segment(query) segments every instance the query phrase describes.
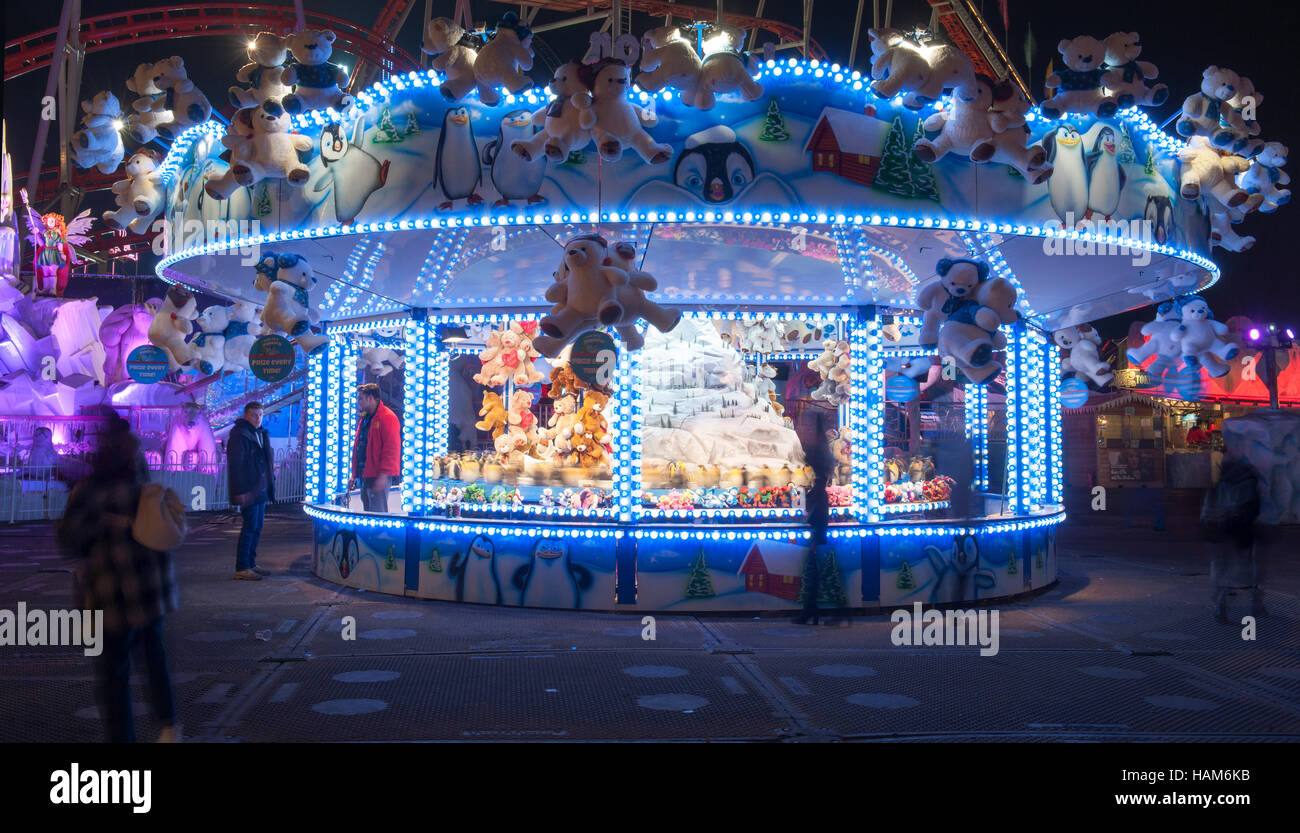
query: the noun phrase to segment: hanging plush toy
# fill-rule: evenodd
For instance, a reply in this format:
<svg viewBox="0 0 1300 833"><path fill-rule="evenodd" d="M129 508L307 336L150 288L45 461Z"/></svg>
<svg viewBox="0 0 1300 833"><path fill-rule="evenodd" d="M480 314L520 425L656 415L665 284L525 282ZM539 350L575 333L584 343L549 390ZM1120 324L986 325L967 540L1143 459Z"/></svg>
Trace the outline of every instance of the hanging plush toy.
<svg viewBox="0 0 1300 833"><path fill-rule="evenodd" d="M1236 176L1249 170L1249 162L1242 157L1221 152L1213 146L1208 138L1198 135L1190 137L1186 146L1178 150L1178 158L1182 163L1180 193L1184 199L1194 200L1203 195L1227 208L1236 208L1246 203L1250 195L1236 185Z"/></svg>
<svg viewBox="0 0 1300 833"><path fill-rule="evenodd" d="M1241 236L1231 226L1242 222L1246 215L1245 207L1253 207L1249 201L1241 208L1226 208L1216 203L1206 204L1210 217L1210 241L1212 245L1232 252L1242 252L1251 249L1257 240L1252 236ZM1256 200L1261 195L1254 195L1251 199Z"/></svg>
<svg viewBox="0 0 1300 833"><path fill-rule="evenodd" d="M556 69L548 89L557 98L533 114L531 123L541 129L530 139L513 141L510 149L529 162L544 152L547 158L555 162L564 162L570 152L580 150L590 142L591 134L589 127L583 127L583 112L591 107L591 95L582 80L580 66L577 62L567 62Z"/></svg>
<svg viewBox="0 0 1300 833"><path fill-rule="evenodd" d="M850 367L851 363L849 342L829 339L823 343L824 353L809 362L807 367L822 376L822 383L811 392L811 398L818 401L824 401L836 406L848 401L851 391Z"/></svg>
<svg viewBox="0 0 1300 833"><path fill-rule="evenodd" d="M180 286L172 286L167 293L149 328L148 337L151 344L163 350L167 356L169 371L177 371L183 366L190 364L194 356L193 349L186 339L191 333L194 321L198 316L196 298L189 292Z"/></svg>
<svg viewBox="0 0 1300 833"><path fill-rule="evenodd" d="M910 109L918 109L939 99L945 91L973 78L974 70L969 58L955 47L946 44L920 45L907 40L899 31L891 29L869 29L873 59L871 70L871 89L877 96L888 99L905 93L903 104Z"/></svg>
<svg viewBox="0 0 1300 833"><path fill-rule="evenodd" d="M695 83L682 90L681 97L685 105L708 111L714 108L717 94L737 93L743 101L753 101L763 95L764 87L753 79L743 59L734 46L744 35L728 27L723 34L715 34L710 40L721 37L729 38L729 42L726 47L705 55L700 65Z"/></svg>
<svg viewBox="0 0 1300 833"><path fill-rule="evenodd" d="M1162 105L1168 99L1169 89L1164 83L1152 85L1146 83L1158 77L1158 68L1150 62L1138 60L1142 46L1140 35L1136 32L1115 32L1104 40L1105 54L1105 66L1109 89L1116 97L1120 107L1140 106L1147 107Z"/></svg>
<svg viewBox="0 0 1300 833"><path fill-rule="evenodd" d="M313 144L306 136L290 132L291 126L290 116L277 100L268 100L255 109L240 112L247 113L252 130L244 145L235 140L229 173L239 185L250 186L267 178L282 178L291 186L302 186L309 178L310 170L301 162L298 153L312 150ZM209 195L219 199L226 188L218 186L208 190Z"/></svg>
<svg viewBox="0 0 1300 833"><path fill-rule="evenodd" d="M251 142L253 134L252 117L255 112L260 112L260 105L255 109L237 110L231 119L229 127L221 139L221 143L226 149L220 156L227 164L227 169L221 176L205 178L204 190L209 197L216 200L226 200L242 185L235 179L234 169L237 165L243 170L251 170L252 149Z"/></svg>
<svg viewBox="0 0 1300 833"><path fill-rule="evenodd" d="M683 313L679 308L664 307L647 298L645 293L658 289L657 279L638 267L635 245L627 242L619 242L614 245L613 258L614 264L628 274L628 282L615 287L615 299L623 312L612 324L628 350L639 350L645 341L637 328L637 321L645 320L661 332L670 332L678 325Z"/></svg>
<svg viewBox="0 0 1300 833"><path fill-rule="evenodd" d="M477 354L481 364L481 370L472 377L476 383L485 387L498 387L504 385L509 375L507 367L501 357L502 348L501 331L495 330L489 333L485 342L485 348Z"/></svg>
<svg viewBox="0 0 1300 833"><path fill-rule="evenodd" d="M236 78L243 86L231 86L228 90L229 102L237 109L255 108L268 99L281 99L292 91L281 82L285 64L288 57L288 46L286 40L273 32L259 32L248 42L247 50L250 63L244 65L237 71Z"/></svg>
<svg viewBox="0 0 1300 833"><path fill-rule="evenodd" d="M1072 39L1064 39L1057 45L1065 68L1053 72L1045 81L1045 86L1057 90L1054 96L1041 104L1040 111L1049 119L1059 119L1066 113L1092 114L1100 118L1109 118L1115 114L1119 106L1118 97L1104 90L1123 76L1119 71L1107 72L1103 67L1107 47L1100 41L1089 36L1080 36Z"/></svg>
<svg viewBox="0 0 1300 833"><path fill-rule="evenodd" d="M73 246L89 242L88 232L92 221L88 208L69 223L60 214L52 212L40 216L31 208L25 188L20 188L20 195L25 205L29 235L27 239L33 245L34 294L62 297L69 281L72 267L82 263L76 256Z"/></svg>
<svg viewBox="0 0 1300 833"><path fill-rule="evenodd" d="M983 75L976 75L971 79L961 81L952 92L950 108L935 113L924 121L925 131L938 131L939 135L933 139L918 139L913 151L922 162L933 163L951 151L969 158L974 147L980 145L987 148L993 136L989 111L993 101L993 80Z"/></svg>
<svg viewBox="0 0 1300 833"><path fill-rule="evenodd" d="M171 140L189 127L207 122L211 115L211 105L204 95L188 77L182 58L173 56L153 65L154 83L164 93L154 104L161 103L164 110L170 113L170 118L158 124L156 130L162 138Z"/></svg>
<svg viewBox="0 0 1300 833"><path fill-rule="evenodd" d="M1105 388L1115 378L1108 363L1101 359L1099 351L1101 344L1101 337L1090 325L1085 324L1077 326L1064 328L1053 333L1053 339L1058 346L1067 352L1061 361L1060 367L1062 376L1071 374L1090 380L1097 389Z"/></svg>
<svg viewBox="0 0 1300 833"><path fill-rule="evenodd" d="M378 377L386 376L394 371L402 368L404 364L403 355L389 348L377 347L366 347L361 350L358 364L371 374Z"/></svg>
<svg viewBox="0 0 1300 833"><path fill-rule="evenodd" d="M509 379L513 379L515 386L525 386L535 384L546 378L534 367L534 360L541 356L534 348L528 331L535 332L535 325L531 321L527 330L521 322L514 321L501 331L495 331L489 335L486 348L478 354L482 364L482 370L472 378L479 384L490 387L503 385Z"/></svg>
<svg viewBox="0 0 1300 833"><path fill-rule="evenodd" d="M283 97L283 107L287 112L296 115L305 111L332 108L341 112L355 104L354 98L342 90L348 81L348 75L340 65L329 62L335 35L331 30L307 29L288 36L287 43L294 60L282 71L280 81L283 85L293 87L294 92Z"/></svg>
<svg viewBox="0 0 1300 833"><path fill-rule="evenodd" d="M477 52L466 38L464 29L454 21L443 16L429 20L421 49L426 54L434 56L431 62L432 68L444 74L445 80L440 87L441 94L450 101L459 100L476 86L475 64Z"/></svg>
<svg viewBox="0 0 1300 833"><path fill-rule="evenodd" d="M1262 93L1258 92L1249 78L1241 76L1235 93L1228 101L1224 112L1220 129L1212 138L1213 144L1248 158L1252 157L1262 149L1265 143L1257 138L1260 132L1260 128L1256 115L1263 98Z"/></svg>
<svg viewBox="0 0 1300 833"><path fill-rule="evenodd" d="M1229 373L1230 367L1226 362L1234 358L1239 351L1238 345L1222 340L1228 333L1227 325L1214 319L1208 304L1201 296L1190 295L1177 299L1178 312L1181 322L1171 333L1170 338L1179 346L1183 360L1189 368L1194 369L1204 366L1212 378L1219 378Z"/></svg>
<svg viewBox="0 0 1300 833"><path fill-rule="evenodd" d="M617 161L629 146L648 164L662 164L670 161L672 149L670 145L655 142L642 125L652 126L658 121L653 112L632 103L628 97L630 90L630 69L616 58L605 58L595 63L581 66L580 73L593 98L591 107L580 112L580 125L590 129L600 155L606 161Z"/></svg>
<svg viewBox="0 0 1300 833"><path fill-rule="evenodd" d="M973 162L1012 165L1030 184L1038 184L1047 180L1054 173L1046 149L1040 144L1029 145L1030 132L1025 118L1032 107L1021 91L1009 82L999 81L993 87L993 101L988 113L989 125L993 133L992 138L979 141L972 147L969 156Z"/></svg>
<svg viewBox="0 0 1300 833"><path fill-rule="evenodd" d="M617 300L615 288L628 282L627 272L612 265L608 243L603 237L592 233L573 237L566 244L559 269L554 273L555 281L543 296L556 305L539 323L543 334L534 340L534 346L545 356L552 358L581 332L594 326L615 324L623 314L623 309Z"/></svg>
<svg viewBox="0 0 1300 833"><path fill-rule="evenodd" d="M640 65L642 70L636 80L637 86L649 93L655 93L666 88L677 89L681 94L684 102L687 90L693 92L699 80L701 60L693 44L683 36L677 26L665 26L648 31L642 36Z"/></svg>
<svg viewBox="0 0 1300 833"><path fill-rule="evenodd" d="M1003 324L1013 323L1019 318L1014 308L1018 295L1013 285L1004 278L988 278L988 264L973 260L944 258L936 266L937 278L948 298L942 308L947 316L939 330L937 351L943 356L951 357L961 371L975 384L986 384L1003 368L993 358L993 351L1005 348L1006 340L998 328ZM928 286L922 288L920 295L932 294Z"/></svg>
<svg viewBox="0 0 1300 833"><path fill-rule="evenodd" d="M1181 324L1176 303L1171 300L1158 305L1155 319L1142 326L1141 333L1147 340L1139 347L1128 349L1126 353L1129 362L1135 365L1140 365L1153 355L1158 357L1147 370L1149 375L1158 377L1174 367L1180 355L1180 346L1172 337L1174 332Z"/></svg>
<svg viewBox="0 0 1300 833"><path fill-rule="evenodd" d="M165 207L165 196L157 170L158 158L151 148L142 148L131 156L124 167L126 178L115 183L111 188L118 208L102 215L101 220L114 229L128 228L132 233L139 234L145 232Z"/></svg>
<svg viewBox="0 0 1300 833"><path fill-rule="evenodd" d="M197 316L195 323L198 329L189 343L192 351L191 366L197 368L202 376L209 376L219 372L224 368L225 344L225 332L229 324L229 313L227 308L218 306L210 306Z"/></svg>
<svg viewBox="0 0 1300 833"><path fill-rule="evenodd" d="M146 63L138 65L131 78L126 81L127 88L138 96L132 104L133 113L127 119L127 133L135 141L143 145L157 137L157 126L172 121L172 114L166 110L163 90L156 85L155 80L162 72L155 73L153 64Z"/></svg>
<svg viewBox="0 0 1300 833"><path fill-rule="evenodd" d="M230 306L228 314L228 324L224 333L224 363L227 368L249 370L249 353L253 344L264 332L260 319L259 312L254 304L244 301L239 301Z"/></svg>
<svg viewBox="0 0 1300 833"><path fill-rule="evenodd" d="M1223 121L1232 108L1229 104L1241 82L1240 76L1232 70L1211 65L1204 70L1200 91L1189 96L1184 102L1180 117L1176 123L1176 131L1183 136L1221 137L1227 144L1227 135L1221 134Z"/></svg>
<svg viewBox="0 0 1300 833"><path fill-rule="evenodd" d="M261 317L264 328L271 332L285 332L307 355L323 348L328 340L325 336L311 332L311 326L316 323L317 314L309 299L308 291L317 281L306 259L296 254L279 254L265 251L255 267L257 274L253 287L267 294Z"/></svg>
<svg viewBox="0 0 1300 833"><path fill-rule="evenodd" d="M474 66L480 100L484 105L495 106L502 99L496 88L500 86L513 94L518 94L532 86L532 81L526 73L533 68L532 34L530 26L520 21L516 12L507 12L498 23L492 39L479 50Z"/></svg>
<svg viewBox="0 0 1300 833"><path fill-rule="evenodd" d="M73 162L80 168L96 167L101 173L110 174L116 171L124 157L124 148L120 133L122 113L118 99L110 92L105 91L97 94L90 101L82 101L81 106L84 114L81 120L82 128L72 135Z"/></svg>
<svg viewBox="0 0 1300 833"><path fill-rule="evenodd" d="M508 434L514 441L515 447L521 451L528 452L533 448L538 439L536 418L531 409L533 402L533 397L531 393L521 390L516 390L511 396L508 411Z"/></svg>
<svg viewBox="0 0 1300 833"><path fill-rule="evenodd" d="M508 425L508 414L500 395L494 392L485 392L482 405L478 413L483 419L475 423L475 427L481 431L489 432L494 440L500 437L506 432Z"/></svg>
<svg viewBox="0 0 1300 833"><path fill-rule="evenodd" d="M1289 201L1291 192L1283 187L1291 182L1290 177L1281 169L1287 162L1288 148L1280 142L1268 142L1250 161L1250 168L1244 173L1238 175L1237 182L1239 186L1253 196L1259 194L1262 198L1258 210L1263 213L1271 213Z"/></svg>

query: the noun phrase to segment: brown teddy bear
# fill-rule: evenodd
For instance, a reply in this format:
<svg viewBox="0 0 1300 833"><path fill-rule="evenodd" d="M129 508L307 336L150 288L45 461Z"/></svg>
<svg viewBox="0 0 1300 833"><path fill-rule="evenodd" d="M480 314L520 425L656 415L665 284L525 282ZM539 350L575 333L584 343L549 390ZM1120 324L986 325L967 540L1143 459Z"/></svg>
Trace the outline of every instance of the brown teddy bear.
<svg viewBox="0 0 1300 833"><path fill-rule="evenodd" d="M491 432L494 440L506 432L507 428L508 415L504 404L500 396L492 391L484 394L482 409L478 412L484 419L474 424L477 429Z"/></svg>
<svg viewBox="0 0 1300 833"><path fill-rule="evenodd" d="M611 440L608 431L609 424L605 415L608 405L608 397L597 391L591 390L585 394L583 403L577 414L577 420L573 428L572 447L577 465L584 468L595 468L606 464L605 444Z"/></svg>
<svg viewBox="0 0 1300 833"><path fill-rule="evenodd" d="M590 387L587 383L578 378L569 365L556 364L552 368L550 374L550 389L549 394L554 400L567 396L576 396Z"/></svg>

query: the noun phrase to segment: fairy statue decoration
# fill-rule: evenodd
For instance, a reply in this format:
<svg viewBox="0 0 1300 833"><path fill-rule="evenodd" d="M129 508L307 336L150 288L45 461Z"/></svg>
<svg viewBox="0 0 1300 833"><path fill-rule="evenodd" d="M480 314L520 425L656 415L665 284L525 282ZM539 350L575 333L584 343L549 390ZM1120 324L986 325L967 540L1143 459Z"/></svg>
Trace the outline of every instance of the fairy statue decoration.
<svg viewBox="0 0 1300 833"><path fill-rule="evenodd" d="M25 189L19 190L27 210L28 227L31 233L28 238L35 250L33 262L34 272L33 294L62 297L67 286L72 267L83 263L76 258L73 246L85 244L90 239L87 233L92 222L89 208L68 223L60 214L52 212L40 216L32 207Z"/></svg>

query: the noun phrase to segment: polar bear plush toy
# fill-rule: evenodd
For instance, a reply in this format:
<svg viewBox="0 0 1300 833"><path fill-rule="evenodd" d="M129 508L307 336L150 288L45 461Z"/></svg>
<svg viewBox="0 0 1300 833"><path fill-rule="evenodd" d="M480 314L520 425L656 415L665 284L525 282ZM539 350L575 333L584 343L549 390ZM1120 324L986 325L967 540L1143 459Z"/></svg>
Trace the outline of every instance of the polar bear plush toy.
<svg viewBox="0 0 1300 833"><path fill-rule="evenodd" d="M347 84L348 75L340 65L329 62L335 35L331 30L307 29L288 36L287 44L294 60L281 72L280 83L293 88L293 92L283 98L284 109L295 116L303 111L331 108L342 112L351 107L356 100L341 89Z"/></svg>
<svg viewBox="0 0 1300 833"><path fill-rule="evenodd" d="M249 370L248 356L253 343L264 333L258 310L254 304L244 301L235 302L229 309L227 317L228 323L224 333L224 363L227 368Z"/></svg>
<svg viewBox="0 0 1300 833"><path fill-rule="evenodd" d="M1102 118L1109 118L1117 112L1119 105L1118 97L1103 91L1122 78L1122 72L1105 70L1103 66L1107 52L1105 44L1089 35L1061 40L1057 47L1065 67L1052 73L1045 81L1045 86L1057 91L1052 98L1042 103L1040 110L1048 119L1059 119L1066 113L1087 113Z"/></svg>
<svg viewBox="0 0 1300 833"><path fill-rule="evenodd" d="M395 370L402 369L405 360L401 354L389 348L377 347L366 347L361 350L358 364L374 376L387 376Z"/></svg>
<svg viewBox="0 0 1300 833"><path fill-rule="evenodd" d="M918 109L939 99L945 91L973 78L974 70L970 60L957 48L945 44L919 45L906 39L901 32L893 29L869 29L873 59L871 68L872 90L881 98L891 98L904 93L903 104L910 109Z"/></svg>
<svg viewBox="0 0 1300 833"><path fill-rule="evenodd" d="M938 332L938 353L950 357L972 382L979 384L988 383L1002 368L992 357L993 351L1004 348L1007 341L998 328L1003 324L1013 323L1019 318L1014 308L1018 296L1013 284L1002 278L990 278L987 264L973 260L943 258L935 265L942 293L927 285L918 296L924 309L930 309L936 297L949 296L939 309L946 317Z"/></svg>
<svg viewBox="0 0 1300 833"><path fill-rule="evenodd" d="M1227 325L1214 319L1207 302L1201 296L1191 295L1179 299L1177 303L1181 323L1172 332L1170 337L1180 348L1183 360L1189 368L1195 369L1203 365L1213 378L1219 378L1229 373L1230 367L1226 362L1234 358L1239 351L1238 345L1222 340L1228 333Z"/></svg>
<svg viewBox="0 0 1300 833"><path fill-rule="evenodd" d="M139 96L132 103L132 112L127 121L127 133L134 141L143 144L151 141L158 136L156 126L172 120L172 114L166 110L163 90L156 85L155 78L162 73L154 73L155 64L145 63L139 65L126 83L127 88Z"/></svg>
<svg viewBox="0 0 1300 833"><path fill-rule="evenodd" d="M258 106L268 99L281 99L292 91L281 82L284 66L288 56L288 46L284 38L272 32L259 32L248 44L247 50L250 63L244 65L237 71L236 78L243 86L231 86L228 90L229 102L237 109L250 109Z"/></svg>
<svg viewBox="0 0 1300 833"><path fill-rule="evenodd" d="M745 101L752 101L762 96L764 87L752 77L743 60L736 52L724 50L707 55L702 62L694 89L682 91L682 103L701 110L710 110L715 106L717 94L736 93Z"/></svg>
<svg viewBox="0 0 1300 833"><path fill-rule="evenodd" d="M476 49L462 43L465 33L463 28L453 20L445 17L432 18L427 25L421 49L425 54L433 56L431 66L444 75L445 81L440 87L441 94L448 100L459 100L476 86L475 66L477 55Z"/></svg>
<svg viewBox="0 0 1300 833"><path fill-rule="evenodd" d="M501 86L513 94L518 94L532 86L532 81L525 73L533 68L532 33L530 27L520 21L516 12L507 12L498 23L492 39L479 50L474 66L480 100L484 105L495 106L502 99L496 87Z"/></svg>
<svg viewBox="0 0 1300 833"><path fill-rule="evenodd" d="M1226 208L1216 203L1212 203L1207 206L1210 214L1210 241L1212 245L1232 252L1242 252L1253 248L1256 241L1253 236L1241 236L1231 226L1244 221L1246 213L1242 208ZM1251 199L1258 199L1261 195L1254 195ZM1250 206L1249 202L1243 206Z"/></svg>
<svg viewBox="0 0 1300 833"><path fill-rule="evenodd" d="M1258 210L1263 213L1272 213L1280 206L1290 201L1290 191L1281 186L1290 184L1290 176L1281 168L1286 164L1289 151L1285 145L1279 142L1269 142L1251 159L1249 170L1237 176L1237 184L1251 195L1263 195Z"/></svg>
<svg viewBox="0 0 1300 833"><path fill-rule="evenodd" d="M1203 70L1201 90L1185 99L1176 127L1178 133L1186 137L1199 136L1212 137L1221 131L1221 124L1231 109L1228 101L1232 99L1241 83L1240 75L1230 69L1212 65Z"/></svg>
<svg viewBox="0 0 1300 833"><path fill-rule="evenodd" d="M684 37L676 26L665 26L647 31L642 37L640 66L642 71L636 78L637 86L651 94L669 87L682 93L685 104L685 94L688 90L693 93L699 81L701 60L694 46Z"/></svg>
<svg viewBox="0 0 1300 833"><path fill-rule="evenodd" d="M1249 162L1241 157L1221 152L1213 146L1208 138L1196 134L1189 139L1186 146L1178 151L1178 157L1182 164L1180 179L1180 194L1184 199L1194 200L1204 194L1226 208L1236 208L1246 203L1250 195L1236 184L1236 176L1249 170Z"/></svg>
<svg viewBox="0 0 1300 833"><path fill-rule="evenodd" d="M158 159L150 148L141 148L129 158L124 168L126 178L115 183L112 188L118 208L102 215L102 222L116 229L127 228L136 235L146 231L165 206L165 196L157 170Z"/></svg>
<svg viewBox="0 0 1300 833"><path fill-rule="evenodd" d="M1212 142L1218 147L1229 149L1238 154L1248 158L1252 157L1262 149L1265 142L1257 138L1260 132L1260 126L1257 119L1257 110L1263 99L1263 95L1255 89L1252 81L1247 77L1241 75L1235 94L1227 101L1219 131L1212 136Z"/></svg>
<svg viewBox="0 0 1300 833"><path fill-rule="evenodd" d="M194 320L198 317L196 299L190 292L179 286L171 286L149 327L148 336L150 343L164 351L167 355L169 371L178 371L182 366L190 364L193 358L193 349L186 341L192 330Z"/></svg>
<svg viewBox="0 0 1300 833"><path fill-rule="evenodd" d="M925 120L924 127L926 131L939 131L939 135L933 139L921 139L915 142L914 151L918 158L927 163L933 163L951 151L969 157L977 145L988 149L994 134L991 126L989 109L993 102L993 81L986 76L978 75L968 81L964 80L953 90L950 108L935 113Z"/></svg>
<svg viewBox="0 0 1300 833"><path fill-rule="evenodd" d="M1053 165L1049 163L1046 149L1040 144L1029 145L1030 132L1025 119L1032 106L1022 93L1013 84L1003 81L993 85L993 101L988 113L989 125L993 133L992 138L978 141L968 154L971 160L980 163L1006 164L1015 168L1031 185L1046 181L1053 174Z"/></svg>
<svg viewBox="0 0 1300 833"><path fill-rule="evenodd" d="M1147 370L1149 375L1160 376L1173 367L1180 355L1180 347L1172 337L1173 333L1181 324L1176 303L1172 301L1166 301L1158 305L1155 319L1141 326L1141 334L1147 339L1140 347L1127 349L1126 354L1129 362L1138 366L1152 356L1158 357Z"/></svg>
<svg viewBox="0 0 1300 833"><path fill-rule="evenodd" d="M1160 106L1167 100L1169 92L1167 85L1162 83L1153 85L1146 83L1158 77L1158 68L1150 62L1138 60L1142 47L1140 35L1136 32L1115 32L1104 40L1108 87L1117 97L1118 104L1122 108L1133 106Z"/></svg>
<svg viewBox="0 0 1300 833"><path fill-rule="evenodd" d="M312 141L305 136L290 132L291 122L288 112L274 99L263 102L257 109L248 110L252 133L240 152L232 151L231 175L239 185L248 186L267 178L283 178L292 186L302 186L310 176L309 168L301 162L298 152L312 150Z"/></svg>
<svg viewBox="0 0 1300 833"><path fill-rule="evenodd" d="M632 103L628 98L630 87L630 69L616 58L605 58L593 64L584 65L580 71L593 99L591 107L580 112L580 124L590 129L600 155L606 161L617 161L628 146L636 151L647 164L662 164L668 162L671 157L671 146L655 142L641 124L654 125L658 118L648 110Z"/></svg>
<svg viewBox="0 0 1300 833"><path fill-rule="evenodd" d="M571 151L580 150L590 142L591 130L581 124L585 120L581 112L590 108L592 99L581 77L580 66L577 62L567 62L557 68L548 89L557 98L533 114L531 123L541 129L530 140L515 140L511 145L512 151L530 162L543 152L553 162L563 162Z"/></svg>
<svg viewBox="0 0 1300 833"><path fill-rule="evenodd" d="M197 368L202 375L207 376L220 372L224 368L225 345L225 332L229 324L229 312L226 307L210 306L197 316L196 323L198 331L189 342L192 352L191 365Z"/></svg>
<svg viewBox="0 0 1300 833"><path fill-rule="evenodd" d="M157 132L162 138L171 140L189 127L206 122L211 116L211 105L205 96L188 77L182 57L174 56L154 64L154 82L164 93L160 100L165 110L171 114L170 119L157 125Z"/></svg>
<svg viewBox="0 0 1300 833"><path fill-rule="evenodd" d="M1073 374L1091 381L1098 389L1103 388L1115 379L1109 364L1102 360L1099 353L1101 342L1100 336L1090 325L1083 325L1064 328L1053 333L1053 339L1058 346L1067 352L1060 365L1062 375Z"/></svg>
<svg viewBox="0 0 1300 833"><path fill-rule="evenodd" d="M627 283L629 278L626 271L611 265L608 241L599 235L585 234L573 238L566 243L560 266L555 273L555 281L543 296L555 305L539 324L542 334L532 342L542 355L553 358L586 327L616 324L624 314L616 295L616 288Z"/></svg>
<svg viewBox="0 0 1300 833"><path fill-rule="evenodd" d="M278 254L267 251L255 267L257 274L254 287L268 293L261 317L263 327L269 332L282 332L291 336L304 352L310 354L323 347L328 338L309 332L316 319L316 312L310 303L308 292L316 280L306 259L296 254Z"/></svg>
<svg viewBox="0 0 1300 833"><path fill-rule="evenodd" d="M120 131L122 113L118 99L111 92L103 91L94 96L91 100L80 102L84 114L81 120L82 128L72 135L73 162L80 168L96 167L101 173L110 174L117 170L125 155Z"/></svg>

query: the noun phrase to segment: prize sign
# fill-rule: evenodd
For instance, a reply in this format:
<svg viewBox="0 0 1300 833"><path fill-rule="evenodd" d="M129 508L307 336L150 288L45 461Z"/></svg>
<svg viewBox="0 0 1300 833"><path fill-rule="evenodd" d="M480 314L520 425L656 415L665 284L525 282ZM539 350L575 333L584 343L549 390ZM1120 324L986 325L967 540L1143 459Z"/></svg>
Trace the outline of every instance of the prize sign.
<svg viewBox="0 0 1300 833"><path fill-rule="evenodd" d="M910 402L919 395L919 382L906 375L897 375L890 378L886 385L886 398L890 401L902 403Z"/></svg>
<svg viewBox="0 0 1300 833"><path fill-rule="evenodd" d="M168 373L169 363L167 354L160 348L149 344L136 347L131 351L127 358L126 369L130 378L137 382L144 384L158 383Z"/></svg>
<svg viewBox="0 0 1300 833"><path fill-rule="evenodd" d="M1059 392L1062 404L1067 408L1080 408L1089 400L1089 390L1086 383L1076 377L1070 377L1061 382Z"/></svg>
<svg viewBox="0 0 1300 833"><path fill-rule="evenodd" d="M263 381L271 383L278 382L286 378L293 371L296 355L294 345L280 335L266 335L258 338L250 349L248 363L253 375Z"/></svg>
<svg viewBox="0 0 1300 833"><path fill-rule="evenodd" d="M596 331L585 332L574 342L570 357L570 366L576 377L582 381L600 388L608 388L613 380L617 363L617 350L613 340L609 335Z"/></svg>

